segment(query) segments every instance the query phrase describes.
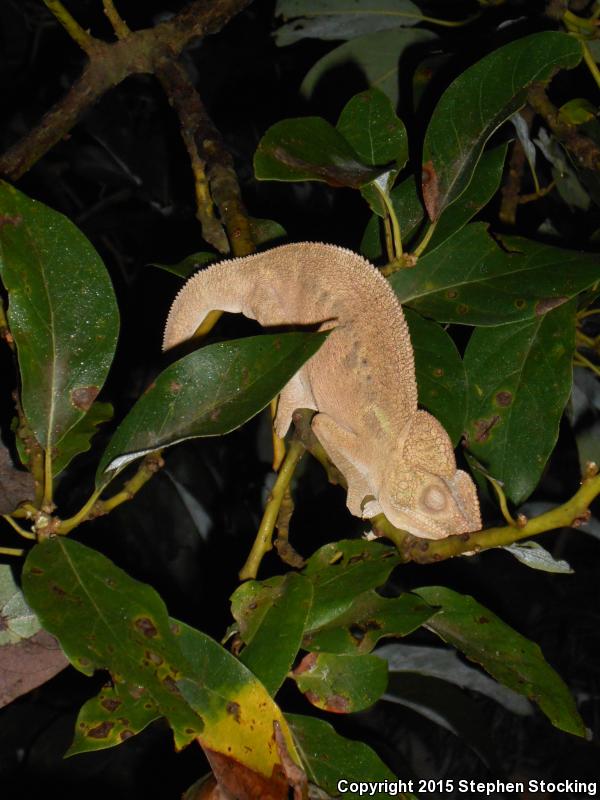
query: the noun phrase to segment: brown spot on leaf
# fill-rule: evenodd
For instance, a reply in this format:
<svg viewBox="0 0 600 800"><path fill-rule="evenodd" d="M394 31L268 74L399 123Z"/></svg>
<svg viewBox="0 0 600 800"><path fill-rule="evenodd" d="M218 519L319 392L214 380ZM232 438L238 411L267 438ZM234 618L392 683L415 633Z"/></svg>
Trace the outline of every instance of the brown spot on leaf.
<svg viewBox="0 0 600 800"><path fill-rule="evenodd" d="M113 698L104 698L99 704L111 713L115 711L119 708L123 701Z"/></svg>
<svg viewBox="0 0 600 800"><path fill-rule="evenodd" d="M130 730L126 729L122 731L121 731L119 735L119 740L124 741L134 736L134 732Z"/></svg>
<svg viewBox="0 0 600 800"><path fill-rule="evenodd" d="M452 300L457 298L458 296L458 291L453 289L448 289L445 294L447 299L448 299Z"/></svg>
<svg viewBox="0 0 600 800"><path fill-rule="evenodd" d="M484 616L480 616L476 621L480 624L489 624L490 620L486 617Z"/></svg>
<svg viewBox="0 0 600 800"><path fill-rule="evenodd" d="M221 414L221 408L215 408L210 414L210 420L214 422L218 420Z"/></svg>
<svg viewBox="0 0 600 800"><path fill-rule="evenodd" d="M156 665L161 665L163 662L163 658L155 652L150 651L146 651L145 654L149 661L150 662Z"/></svg>
<svg viewBox="0 0 600 800"><path fill-rule="evenodd" d="M304 656L298 665L293 671L295 675L299 675L309 671L315 666L317 659L317 653L310 653Z"/></svg>
<svg viewBox="0 0 600 800"><path fill-rule="evenodd" d="M88 411L99 393L99 388L95 386L88 386L86 387L79 387L71 390L70 395L71 402L75 408L81 411Z"/></svg>
<svg viewBox="0 0 600 800"><path fill-rule="evenodd" d="M422 191L424 203L429 216L432 221L436 220L439 214L439 180L432 161L430 160L422 167Z"/></svg>
<svg viewBox="0 0 600 800"><path fill-rule="evenodd" d="M23 219L20 214L14 215L2 214L0 217L0 228L6 225L10 225L17 226L21 224Z"/></svg>
<svg viewBox="0 0 600 800"><path fill-rule="evenodd" d="M51 587L51 591L55 594L60 597L64 597L68 593L58 585L52 582Z"/></svg>
<svg viewBox="0 0 600 800"><path fill-rule="evenodd" d="M114 723L107 721L101 723L95 727L90 729L87 735L89 738L100 739L104 739L108 737L111 731L114 726Z"/></svg>
<svg viewBox="0 0 600 800"><path fill-rule="evenodd" d="M173 394L178 394L182 387L182 384L175 381L172 381L169 386L169 391Z"/></svg>
<svg viewBox="0 0 600 800"><path fill-rule="evenodd" d="M548 298L544 298L537 301L535 305L535 312L536 316L541 316L545 314L549 311L561 305L567 301L568 297L560 296L562 297Z"/></svg>
<svg viewBox="0 0 600 800"><path fill-rule="evenodd" d="M162 681L163 684L167 690L174 694L180 695L180 693L175 681L171 675L167 675Z"/></svg>
<svg viewBox="0 0 600 800"><path fill-rule="evenodd" d="M239 703L233 701L229 701L226 706L226 710L229 715L233 716L233 717L237 723L240 723L241 713L240 715L241 709Z"/></svg>
<svg viewBox="0 0 600 800"><path fill-rule="evenodd" d="M36 575L40 575L44 574L44 570L40 568L36 567L32 567L30 570L30 574Z"/></svg>
<svg viewBox="0 0 600 800"><path fill-rule="evenodd" d="M338 713L342 714L349 713L349 702L347 698L337 694L332 694L327 697L323 705L324 709L332 713Z"/></svg>
<svg viewBox="0 0 600 800"><path fill-rule="evenodd" d="M149 638L157 637L158 631L151 619L148 617L138 617L134 622L134 626L145 636Z"/></svg>
<svg viewBox="0 0 600 800"><path fill-rule="evenodd" d="M484 419L476 420L474 424L476 431L475 440L479 442L483 442L487 440L493 427L500 421L500 415L495 415L489 419Z"/></svg>
<svg viewBox="0 0 600 800"><path fill-rule="evenodd" d="M442 377L444 374L444 370L441 368L435 368L433 371L433 376L436 377Z"/></svg>
<svg viewBox="0 0 600 800"><path fill-rule="evenodd" d="M469 306L465 304L459 304L457 308L457 312L459 315L463 315L463 316L467 314L469 310Z"/></svg>
<svg viewBox="0 0 600 800"><path fill-rule="evenodd" d="M526 300L521 298L519 298L514 301L514 305L517 309L521 310L522 309L526 306Z"/></svg>
<svg viewBox="0 0 600 800"><path fill-rule="evenodd" d="M499 405L504 407L508 406L512 403L513 397L511 392L507 391L501 391L496 394L496 401Z"/></svg>

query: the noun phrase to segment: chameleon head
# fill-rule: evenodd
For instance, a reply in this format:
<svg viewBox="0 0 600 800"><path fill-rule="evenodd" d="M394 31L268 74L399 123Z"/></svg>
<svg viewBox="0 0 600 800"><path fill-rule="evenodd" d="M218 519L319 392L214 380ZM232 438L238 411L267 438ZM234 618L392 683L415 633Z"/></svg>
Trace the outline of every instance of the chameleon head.
<svg viewBox="0 0 600 800"><path fill-rule="evenodd" d="M441 539L451 535L480 530L481 523L478 499L473 481L465 472L457 469L453 449L447 433L438 421L427 412L418 411L405 431L383 477L379 499L383 513L394 526L407 531L418 537L433 539Z"/></svg>

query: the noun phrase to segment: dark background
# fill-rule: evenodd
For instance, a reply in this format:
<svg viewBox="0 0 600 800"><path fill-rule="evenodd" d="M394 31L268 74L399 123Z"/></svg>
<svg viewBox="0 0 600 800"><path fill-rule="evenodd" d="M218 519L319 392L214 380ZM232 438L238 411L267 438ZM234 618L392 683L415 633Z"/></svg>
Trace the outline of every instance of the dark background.
<svg viewBox="0 0 600 800"><path fill-rule="evenodd" d="M206 247L195 219L192 178L175 117L155 79L136 76L106 95L73 131L18 182L19 189L68 215L94 243L112 275L123 318L118 354L102 397L114 403L118 421L164 364L160 351L163 322L180 281L148 264L171 263ZM88 545L99 548L134 577L150 582L162 595L172 613L220 639L230 620L228 601L257 526L270 465L268 420L262 417L225 438L189 442L167 452L167 466L130 503L75 533ZM280 50L272 42L273 3L259 0L218 34L188 49L184 59L207 108L234 158L247 207L253 216L278 220L293 239L330 241L357 249L369 213L357 193L316 184L257 183L253 177L251 156L268 125L284 117L318 113L334 123L345 102L365 85L359 71L351 68L325 80L309 105L297 91L306 70L336 43L309 40ZM97 691L105 676L87 679L70 667L47 684L0 711L0 797L30 799L51 790L63 798L175 798L207 769L202 755L195 745L175 755L167 724L157 724L117 748L63 761L79 706ZM458 737L404 707L382 702L369 712L333 720L338 732L369 742L400 777L525 779L529 777L593 780L599 776L597 742L586 743L554 729L540 713L518 718L483 696L465 693L459 701L443 683L427 689L437 691L463 725ZM598 589L598 542L581 532L567 531L540 536L541 544L573 565L575 575L553 575L529 570L501 551L427 567L406 566L396 573L388 590L439 583L474 596L508 623L541 645L545 655L572 689L588 727L596 728L600 711L596 654L600 648ZM81 71L83 55L39 0L0 0L0 151L19 139L65 91ZM465 67L505 41L553 25L544 14L545 3L515 2L492 8L470 28L443 31L439 46L452 57L440 74L433 74L417 113L412 108L412 73L427 52L419 49L404 55L400 73L400 112L417 144L440 91ZM298 482L291 538L305 556L324 542L359 534L362 526L347 514L342 490L328 486L319 467L309 463ZM580 245L600 223L597 208L586 215L570 211L554 196L526 208L518 219L518 232L535 238L539 222L550 217L568 246ZM555 455L534 500L560 502L576 490L579 472L574 436L565 425ZM110 431L99 434L93 451L77 459L65 474L57 497L65 510L76 510L89 492L96 461ZM151 26L161 15L181 9L182 2L120 0L118 7L132 29ZM6 347L0 353L0 407L3 438L8 441L14 371ZM111 37L98 0L68 4L79 21L96 35ZM458 19L477 8L476 3L435 3L428 10ZM284 709L309 713L309 707L292 686L279 695ZM216 337L251 332L252 326L232 317L220 323ZM559 77L553 87L556 103L573 96L572 78ZM577 92L597 100L597 87L580 71ZM410 638L415 643L436 644L425 630ZM483 217L495 221L498 203L493 200ZM492 506L484 508L488 525L497 521ZM270 555L264 572L281 570ZM207 524L200 522L194 502L205 511ZM498 32L499 22L515 21Z"/></svg>

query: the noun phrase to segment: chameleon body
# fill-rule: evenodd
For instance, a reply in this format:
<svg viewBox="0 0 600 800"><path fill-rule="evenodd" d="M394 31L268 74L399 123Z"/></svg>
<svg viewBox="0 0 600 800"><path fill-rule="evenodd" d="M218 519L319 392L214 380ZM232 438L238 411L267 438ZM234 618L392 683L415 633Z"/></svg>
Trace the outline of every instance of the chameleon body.
<svg viewBox="0 0 600 800"><path fill-rule="evenodd" d="M295 408L315 409L312 430L348 483L347 506L354 515L369 518L382 512L393 525L420 537L436 539L481 528L479 506L473 481L465 472L458 470L450 440L442 425L426 411L418 410L413 351L403 311L389 284L371 264L354 252L332 245L306 242L286 245L251 256L224 261L204 269L187 281L172 305L164 334L164 349L169 349L190 338L211 310L240 313L266 326L306 327L332 331L323 345L281 391L275 423L277 434L282 437L289 428Z"/></svg>

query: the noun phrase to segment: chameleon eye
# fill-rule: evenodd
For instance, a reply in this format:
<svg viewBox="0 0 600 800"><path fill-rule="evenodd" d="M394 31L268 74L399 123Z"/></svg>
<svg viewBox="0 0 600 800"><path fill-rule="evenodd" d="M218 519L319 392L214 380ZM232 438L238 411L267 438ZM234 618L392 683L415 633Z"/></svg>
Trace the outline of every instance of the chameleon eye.
<svg viewBox="0 0 600 800"><path fill-rule="evenodd" d="M428 510L436 512L444 510L446 506L446 496L438 487L431 487L425 491L422 500L424 505Z"/></svg>

